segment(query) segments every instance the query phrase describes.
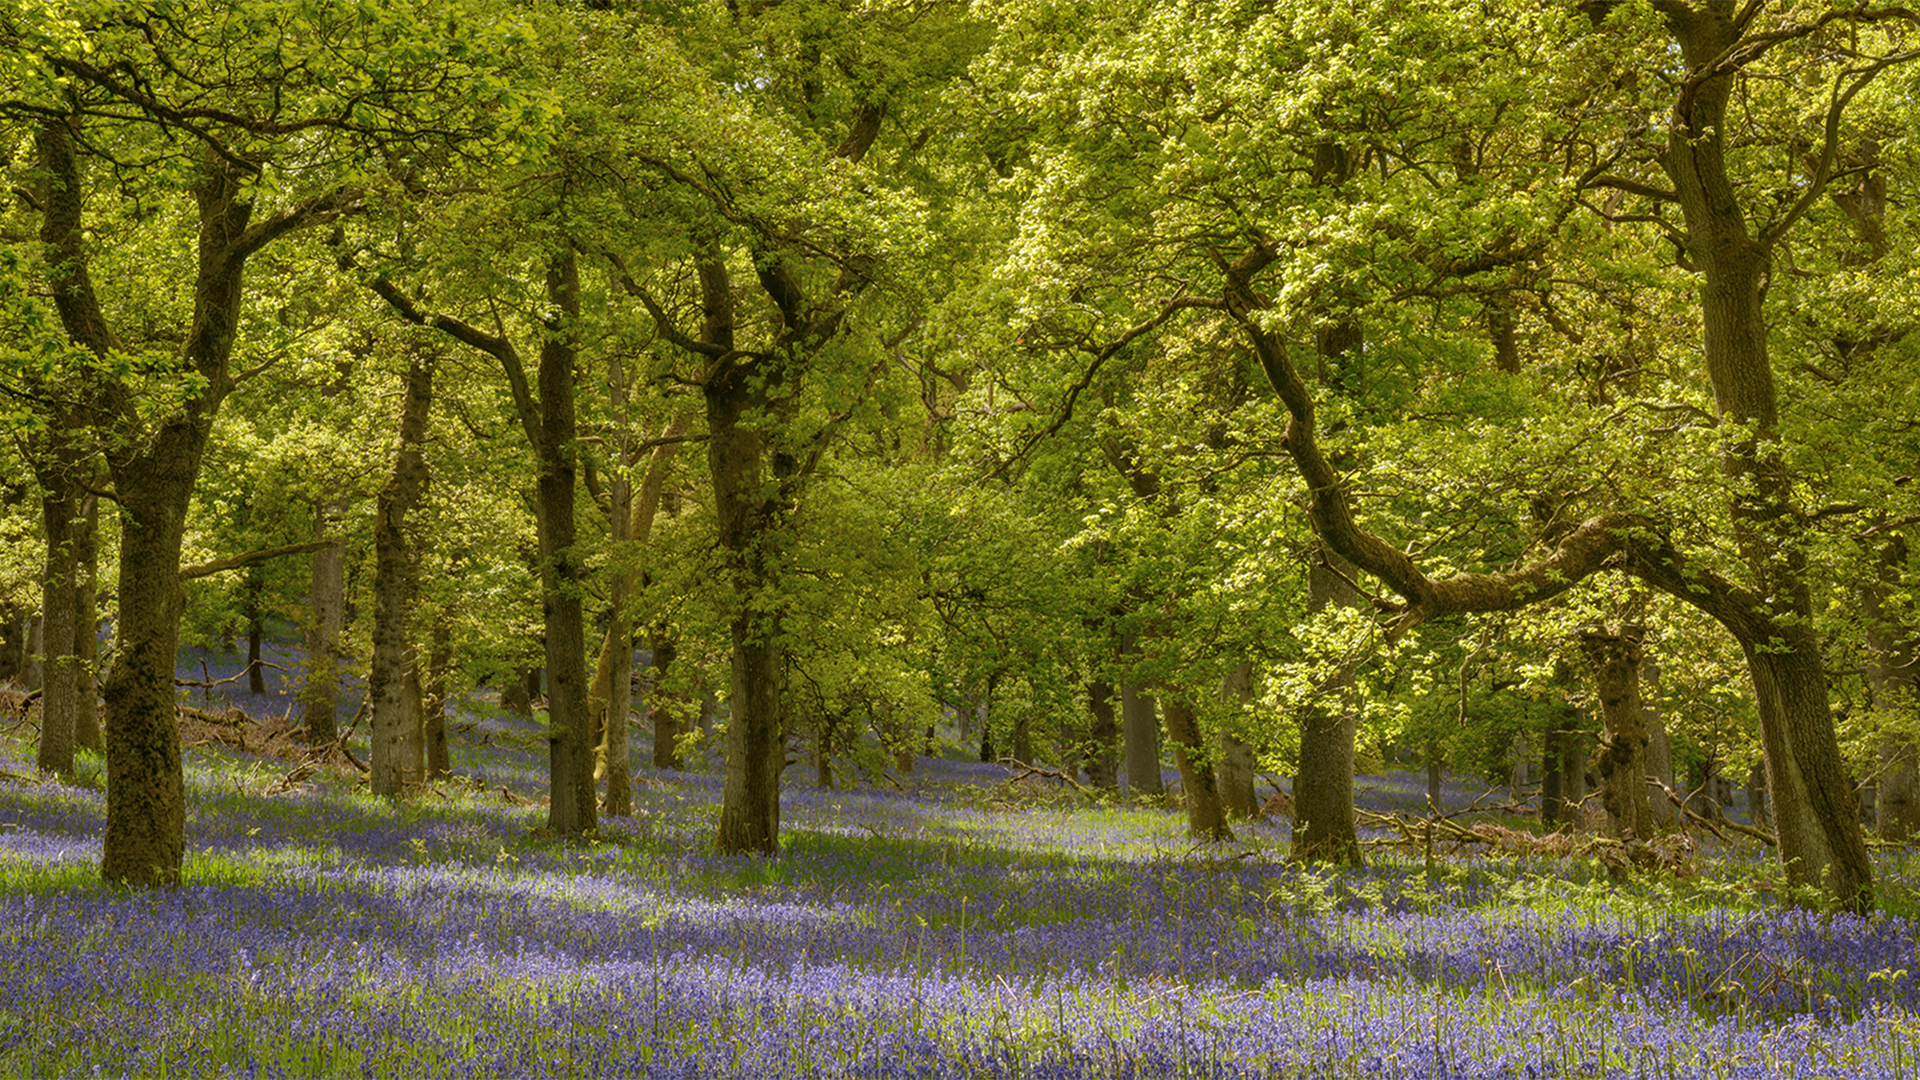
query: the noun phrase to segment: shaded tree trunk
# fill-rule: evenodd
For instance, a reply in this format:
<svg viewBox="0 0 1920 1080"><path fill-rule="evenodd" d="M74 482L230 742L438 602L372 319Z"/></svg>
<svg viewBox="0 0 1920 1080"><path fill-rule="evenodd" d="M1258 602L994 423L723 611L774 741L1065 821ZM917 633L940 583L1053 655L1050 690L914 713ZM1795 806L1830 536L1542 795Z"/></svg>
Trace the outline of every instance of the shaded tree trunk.
<svg viewBox="0 0 1920 1080"><path fill-rule="evenodd" d="M1876 569L1861 594L1869 657L1867 677L1872 694L1872 708L1881 734L1878 743L1879 768L1875 786L1877 832L1882 839L1904 843L1920 835L1920 749L1914 741L1912 719L1920 700L1920 633L1915 630L1911 601L1898 601L1908 554L1905 535L1897 533L1876 552Z"/></svg>
<svg viewBox="0 0 1920 1080"><path fill-rule="evenodd" d="M1096 677L1089 681L1087 691L1091 720L1087 747L1083 759L1083 765L1090 785L1105 790L1116 790L1118 764L1116 750L1120 734L1114 703L1115 691L1113 685L1102 678Z"/></svg>
<svg viewBox="0 0 1920 1080"><path fill-rule="evenodd" d="M1648 786L1649 808L1656 828L1672 828L1678 824L1678 809L1668 795L1675 785L1671 740L1665 728L1662 710L1659 705L1659 665L1652 653L1646 653L1641 665L1640 678L1642 706L1649 737L1646 756L1647 777L1658 782L1658 787Z"/></svg>
<svg viewBox="0 0 1920 1080"><path fill-rule="evenodd" d="M53 460L38 465L43 491L41 503L46 552L43 569L41 641L42 665L41 726L35 763L40 770L71 778L75 766L76 716L81 674L76 649L76 606L74 601L80 568L75 534L82 507L70 471L77 468L76 453L55 451Z"/></svg>
<svg viewBox="0 0 1920 1080"><path fill-rule="evenodd" d="M305 634L306 663L305 680L302 693L303 725L308 742L318 745L334 741L337 736L337 702L339 687L337 660L338 642L344 615L345 547L336 543L311 554L310 612ZM331 511L323 504L314 504L314 538L323 539L330 533Z"/></svg>
<svg viewBox="0 0 1920 1080"><path fill-rule="evenodd" d="M1177 768L1180 772L1190 836L1207 841L1222 841L1234 839L1219 795L1213 762L1200 731L1194 707L1176 691L1163 687L1159 696Z"/></svg>
<svg viewBox="0 0 1920 1080"><path fill-rule="evenodd" d="M733 650L727 759L717 846L722 852L776 852L778 848L780 779L786 752L783 703L784 659L778 640L778 614L751 600L770 591L776 584L777 507L765 497L764 439L752 416L765 407L764 383L736 370L727 377L711 381L705 390L709 429L708 458L720 544L728 557L735 592L743 601L730 623L729 634Z"/></svg>
<svg viewBox="0 0 1920 1080"><path fill-rule="evenodd" d="M1363 858L1354 823L1353 782L1356 718L1350 699L1350 673L1343 672L1324 687L1319 701L1310 705L1302 717L1299 769L1294 792L1295 820L1291 854L1294 859L1361 866ZM1348 582L1353 569L1339 555L1322 545L1309 568L1309 610L1319 612L1331 605L1353 607L1361 601Z"/></svg>
<svg viewBox="0 0 1920 1080"><path fill-rule="evenodd" d="M1123 679L1120 684L1121 709L1128 794L1134 798L1158 798L1166 793L1160 765L1159 726L1155 699L1141 687Z"/></svg>
<svg viewBox="0 0 1920 1080"><path fill-rule="evenodd" d="M453 662L450 616L443 609L434 619L428 681L424 689L423 739L426 757L426 772L429 779L444 779L451 775L449 752L445 721Z"/></svg>
<svg viewBox="0 0 1920 1080"><path fill-rule="evenodd" d="M424 446L433 396L434 360L417 354L410 359L399 426L399 444L390 477L379 494L374 531L376 565L373 586L372 656L367 689L371 707L370 787L375 795L396 799L425 779L424 712L420 705L419 659L411 616L416 601L418 555L406 519L427 489L429 478Z"/></svg>
<svg viewBox="0 0 1920 1080"><path fill-rule="evenodd" d="M263 569L259 563L248 565L244 587L245 603L244 615L247 629L247 666L250 693L257 695L266 694L266 688L262 658L264 630L262 604L265 583Z"/></svg>
<svg viewBox="0 0 1920 1080"><path fill-rule="evenodd" d="M1645 628L1626 624L1616 632L1602 626L1581 632L1581 647L1593 670L1597 696L1600 702L1604 736L1594 759L1602 786L1602 799L1614 838L1625 840L1650 840L1653 835L1653 820L1647 793L1646 747L1648 742L1639 688L1639 673L1643 657Z"/></svg>
<svg viewBox="0 0 1920 1080"><path fill-rule="evenodd" d="M650 639L650 650L653 672L648 691L649 711L653 726L653 762L656 768L678 769L684 767L679 743L683 727L664 688L668 672L677 657L677 646L672 636L663 629L658 629Z"/></svg>
<svg viewBox="0 0 1920 1080"><path fill-rule="evenodd" d="M1221 800L1228 816L1257 820L1263 814L1255 786L1256 764L1253 748L1232 731L1223 726L1219 739L1219 775ZM1222 678L1220 693L1223 703L1243 713L1250 707L1253 695L1253 672L1251 663L1242 662L1228 671Z"/></svg>

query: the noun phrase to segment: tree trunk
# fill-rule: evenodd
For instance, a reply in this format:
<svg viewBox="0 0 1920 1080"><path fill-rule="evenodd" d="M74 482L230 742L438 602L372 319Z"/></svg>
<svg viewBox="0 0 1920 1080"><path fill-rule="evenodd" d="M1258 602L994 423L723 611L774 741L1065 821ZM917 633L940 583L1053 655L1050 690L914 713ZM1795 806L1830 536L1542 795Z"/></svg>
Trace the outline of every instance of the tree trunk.
<svg viewBox="0 0 1920 1080"><path fill-rule="evenodd" d="M502 687L500 693L501 707L508 713L525 718L532 716L532 696L528 690L528 686L531 670L517 667Z"/></svg>
<svg viewBox="0 0 1920 1080"><path fill-rule="evenodd" d="M1261 806L1255 787L1256 763L1253 748L1230 729L1223 727L1219 739L1219 773L1221 800L1228 816L1257 820L1261 815ZM1253 695L1253 672L1251 663L1241 662L1223 676L1220 688L1221 699L1229 708L1243 714L1250 708Z"/></svg>
<svg viewBox="0 0 1920 1080"><path fill-rule="evenodd" d="M731 378L713 381L705 388L709 430L708 455L720 544L730 560L734 591L741 607L729 624L733 650L726 772L716 844L720 851L776 853L778 847L780 777L785 763L786 745L782 704L784 671L777 614L754 602L775 587L775 511L764 495L763 438L750 415L764 405L764 388L737 371Z"/></svg>
<svg viewBox="0 0 1920 1080"><path fill-rule="evenodd" d="M26 619L24 636L25 656L23 668L23 685L28 691L45 690L45 672L44 612L34 612Z"/></svg>
<svg viewBox="0 0 1920 1080"><path fill-rule="evenodd" d="M1676 104L1661 159L1685 222L1685 249L1699 275L1705 364L1724 431L1721 446L1722 469L1733 482L1732 534L1762 604L1758 612L1740 612L1730 627L1742 643L1754 685L1782 862L1790 883L1828 892L1850 911L1872 906L1872 871L1853 793L1845 774L1829 709L1828 690L1801 541L1805 529L1794 499L1793 478L1780 441L1775 384L1768 352L1766 294L1774 248L1794 219L1778 217L1754 234L1726 165L1729 105L1741 65L1723 62L1747 32L1730 5L1666 8L1665 18L1693 77ZM1823 165L1812 196L1830 176Z"/></svg>
<svg viewBox="0 0 1920 1080"><path fill-rule="evenodd" d="M1646 758L1647 777L1659 782L1660 787L1648 786L1649 809L1657 829L1670 829L1678 825L1678 809L1667 794L1675 785L1671 741L1665 728L1663 714L1659 704L1659 666L1654 656L1648 652L1641 663L1640 680L1643 713L1649 736Z"/></svg>
<svg viewBox="0 0 1920 1080"><path fill-rule="evenodd" d="M653 671L648 690L648 706L653 725L653 762L656 768L679 769L683 767L680 742L683 727L664 688L667 674L677 655L677 647L672 637L661 628L650 640L650 651Z"/></svg>
<svg viewBox="0 0 1920 1080"><path fill-rule="evenodd" d="M262 565L256 562L247 567L244 589L247 633L247 668L250 694L265 695L266 689L262 659L264 630L262 609L264 586L264 575Z"/></svg>
<svg viewBox="0 0 1920 1080"><path fill-rule="evenodd" d="M1102 678L1096 677L1089 681L1087 689L1091 720L1088 743L1082 763L1091 786L1105 790L1117 789L1117 761L1116 748L1120 734L1114 703L1115 688Z"/></svg>
<svg viewBox="0 0 1920 1080"><path fill-rule="evenodd" d="M1605 735L1594 758L1602 787L1602 801L1608 815L1613 837L1623 840L1651 840L1653 835L1653 820L1647 793L1646 749L1648 742L1639 688L1639 673L1643 657L1644 627L1625 625L1616 633L1602 626L1581 632L1581 647L1593 670Z"/></svg>
<svg viewBox="0 0 1920 1080"><path fill-rule="evenodd" d="M1121 710L1128 794L1135 799L1164 797L1165 789L1160 764L1159 728L1155 699L1138 685L1123 679L1120 683Z"/></svg>
<svg viewBox="0 0 1920 1080"><path fill-rule="evenodd" d="M1010 734L1010 751L1014 760L1027 765L1033 764L1033 749L1031 737L1030 715L1027 710L1021 709L1015 713Z"/></svg>
<svg viewBox="0 0 1920 1080"><path fill-rule="evenodd" d="M1350 698L1350 678L1344 675L1331 681L1302 717L1299 768L1294 794L1295 816L1291 857L1300 860L1362 865L1363 857L1354 824L1353 781L1356 719ZM1349 583L1353 567L1323 544L1309 569L1309 611L1319 612L1331 605L1353 607L1361 601Z"/></svg>
<svg viewBox="0 0 1920 1080"><path fill-rule="evenodd" d="M1872 695L1872 708L1881 734L1878 747L1879 769L1875 787L1877 832L1882 839L1904 843L1920 835L1920 760L1910 722L1920 698L1920 632L1916 631L1911 601L1899 600L1908 553L1905 535L1897 533L1876 552L1877 566L1861 595L1869 658L1867 676Z"/></svg>
<svg viewBox="0 0 1920 1080"><path fill-rule="evenodd" d="M1436 812L1441 807L1442 791L1442 772L1445 758L1442 747L1438 739L1428 738L1425 750L1426 760L1427 799L1430 812Z"/></svg>
<svg viewBox="0 0 1920 1080"><path fill-rule="evenodd" d="M428 680L424 692L423 742L425 746L426 770L429 779L444 779L451 775L445 717L450 685L452 664L451 625L449 615L443 610L435 617Z"/></svg>
<svg viewBox="0 0 1920 1080"><path fill-rule="evenodd" d="M305 634L306 662L305 682L302 694L303 726L309 744L321 745L333 742L338 734L336 714L338 691L337 651L344 611L345 549L337 544L320 549L311 554L310 617ZM319 540L329 534L331 513L324 504L314 504L314 537Z"/></svg>
<svg viewBox="0 0 1920 1080"><path fill-rule="evenodd" d="M78 575L78 558L74 536L80 505L68 470L70 463L61 462L42 467L42 511L46 550L43 572L43 613L42 630L43 680L41 702L41 728L36 761L38 769L71 778L75 765L76 715L81 675L75 645L77 630L74 598Z"/></svg>
<svg viewBox="0 0 1920 1080"><path fill-rule="evenodd" d="M574 387L576 352L568 326L549 324L537 368L539 406L523 410L523 425L539 436L534 441L540 472L536 484L548 698L550 795L548 829L563 836L593 830L597 812L588 732L585 627L582 606L588 575L576 545L577 436ZM547 272L547 296L562 319L577 319L579 312L577 260L570 248L551 257Z"/></svg>
<svg viewBox="0 0 1920 1080"><path fill-rule="evenodd" d="M1181 778L1190 836L1207 841L1227 841L1233 838L1218 791L1213 763L1200 730L1193 706L1176 691L1164 687L1159 695L1175 760Z"/></svg>
<svg viewBox="0 0 1920 1080"><path fill-rule="evenodd" d="M433 396L434 360L417 354L410 360L399 426L399 443L390 478L379 493L374 531L376 565L373 586L372 656L367 691L371 705L370 787L375 795L397 799L425 779L423 710L419 706L419 657L413 639L412 613L416 603L418 555L406 519L427 488L430 476L423 451Z"/></svg>
<svg viewBox="0 0 1920 1080"><path fill-rule="evenodd" d="M1550 831L1569 820L1564 794L1563 756L1562 747L1563 737L1556 724L1550 724L1543 737L1543 767L1541 801L1541 825Z"/></svg>

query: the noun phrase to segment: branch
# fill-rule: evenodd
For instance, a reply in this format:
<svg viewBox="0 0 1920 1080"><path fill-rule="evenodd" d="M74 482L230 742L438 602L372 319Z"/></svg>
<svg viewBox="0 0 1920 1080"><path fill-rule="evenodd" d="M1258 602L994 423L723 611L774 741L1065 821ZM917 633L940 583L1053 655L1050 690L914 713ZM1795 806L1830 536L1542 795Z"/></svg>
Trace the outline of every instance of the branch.
<svg viewBox="0 0 1920 1080"><path fill-rule="evenodd" d="M998 479L1041 442L1059 432L1071 419L1079 396L1088 389L1105 362L1143 336L1155 330L1181 310L1218 306L1213 302L1193 297L1178 296L1165 302L1157 313L1133 326L1098 350L1094 350L1092 359L1081 376L1069 390L1057 416L1047 427L1027 437L1018 449L982 479L988 480Z"/></svg>
<svg viewBox="0 0 1920 1080"><path fill-rule="evenodd" d="M182 567L179 574L181 581L192 580L286 556L308 553L340 545L337 539L316 539L278 547L262 549L209 562Z"/></svg>

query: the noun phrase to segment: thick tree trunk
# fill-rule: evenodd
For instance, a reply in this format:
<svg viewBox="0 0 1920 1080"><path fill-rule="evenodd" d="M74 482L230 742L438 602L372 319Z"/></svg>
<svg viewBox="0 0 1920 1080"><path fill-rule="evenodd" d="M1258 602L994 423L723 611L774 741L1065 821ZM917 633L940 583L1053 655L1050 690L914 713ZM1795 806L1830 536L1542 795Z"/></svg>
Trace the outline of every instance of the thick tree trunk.
<svg viewBox="0 0 1920 1080"><path fill-rule="evenodd" d="M1114 702L1114 685L1097 677L1089 681L1087 689L1091 719L1088 742L1082 763L1090 785L1105 790L1114 790L1118 785L1117 774L1118 764L1116 750L1120 733Z"/></svg>
<svg viewBox="0 0 1920 1080"><path fill-rule="evenodd" d="M1299 770L1294 793L1295 819L1291 854L1294 859L1360 865L1364 860L1355 828L1352 798L1356 720L1346 676L1332 681L1302 716ZM1361 601L1349 583L1353 569L1341 556L1322 545L1309 570L1309 610L1319 612L1331 605L1352 607Z"/></svg>
<svg viewBox="0 0 1920 1080"><path fill-rule="evenodd" d="M539 405L522 423L538 432L535 447L541 471L536 485L540 549L548 700L550 796L548 826L557 835L577 834L595 828L597 812L588 729L585 627L582 606L588 575L576 545L577 436L574 385L576 352L567 326L549 325L537 368ZM551 258L547 273L548 298L563 318L579 317L577 261L570 249Z"/></svg>
<svg viewBox="0 0 1920 1080"><path fill-rule="evenodd" d="M1181 778L1190 836L1207 841L1221 841L1234 839L1219 795L1213 762L1198 724L1194 707L1175 690L1163 687L1159 696L1176 765Z"/></svg>
<svg viewBox="0 0 1920 1080"><path fill-rule="evenodd" d="M1613 837L1623 840L1650 840L1653 835L1653 819L1648 799L1646 753L1648 742L1639 688L1639 672L1643 657L1644 628L1627 624L1617 632L1601 627L1581 632L1582 649L1592 667L1605 735L1594 758L1602 787L1602 801L1608 816Z"/></svg>
<svg viewBox="0 0 1920 1080"><path fill-rule="evenodd" d="M108 811L101 874L106 881L145 885L178 884L184 845L184 788L173 679L184 596L178 573L186 507L204 443L204 432L169 425L159 445L136 461L116 462L113 475L120 496L122 537L118 585L118 638L104 693L107 742Z"/></svg>
<svg viewBox="0 0 1920 1080"><path fill-rule="evenodd" d="M708 455L720 541L732 564L733 584L742 609L731 621L732 662L727 762L717 846L722 852L777 852L780 780L786 753L783 707L784 662L778 642L777 617L753 602L773 587L775 513L764 495L763 438L748 415L764 392L739 372L731 379L706 387L709 432Z"/></svg>
<svg viewBox="0 0 1920 1080"><path fill-rule="evenodd" d="M1014 714L1010 735L1010 751L1014 760L1026 764L1033 764L1033 747L1031 737L1030 715L1024 708Z"/></svg>
<svg viewBox="0 0 1920 1080"><path fill-rule="evenodd" d="M1121 710L1128 794L1134 798L1157 798L1165 795L1164 779L1161 772L1158 717L1154 697L1136 684L1123 680L1120 684Z"/></svg>
<svg viewBox="0 0 1920 1080"><path fill-rule="evenodd" d="M370 788L376 795L397 799L425 779L423 712L419 705L419 656L413 640L418 557L406 518L427 489L429 477L424 448L433 395L434 360L416 355L409 364L399 425L399 443L391 474L378 496L374 535L376 563L373 586L372 656L367 689L371 706Z"/></svg>
<svg viewBox="0 0 1920 1080"><path fill-rule="evenodd" d="M1219 736L1219 775L1221 800L1228 816L1255 820L1262 816L1261 805L1255 788L1256 764L1253 748L1232 731L1223 727ZM1250 707L1253 696L1253 671L1251 663L1243 662L1230 669L1221 679L1220 698L1228 708L1244 714Z"/></svg>
<svg viewBox="0 0 1920 1080"><path fill-rule="evenodd" d="M339 687L337 659L338 643L344 615L345 547L337 544L316 550L311 556L310 612L305 634L306 666L302 696L303 726L308 742L317 745L331 743L337 736L337 702ZM321 539L329 534L331 515L326 505L314 504L314 538Z"/></svg>

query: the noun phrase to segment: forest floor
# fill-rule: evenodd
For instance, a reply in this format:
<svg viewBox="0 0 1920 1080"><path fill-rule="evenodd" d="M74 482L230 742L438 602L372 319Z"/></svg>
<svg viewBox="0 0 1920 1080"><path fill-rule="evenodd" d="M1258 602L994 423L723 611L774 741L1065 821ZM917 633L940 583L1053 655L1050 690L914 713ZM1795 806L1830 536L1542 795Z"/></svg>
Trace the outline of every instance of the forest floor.
<svg viewBox="0 0 1920 1080"><path fill-rule="evenodd" d="M719 856L710 849L720 790L717 769L638 771L633 817L605 820L591 839L544 837L545 741L531 723L476 704L451 724L455 776L396 806L370 797L350 762L305 768L284 729L287 702L234 693L232 686L189 689L187 879L178 890L124 891L96 880L105 809L98 758L86 758L77 785L33 777L32 723L13 714L0 732L0 1076L1321 1077L1920 1077L1920 863L1908 849L1875 849L1882 913L1866 919L1780 906L1775 868L1762 849L1691 835L1665 869L1614 881L1591 853L1515 855L1477 844L1408 849L1373 830L1365 869L1337 871L1289 863L1285 822L1241 824L1233 844L1192 845L1175 810L1104 803L994 765L925 757L897 784L821 790L790 776L778 858ZM1378 811L1424 809L1424 779L1393 773L1357 781L1360 803ZM1481 792L1454 781L1444 800L1457 811Z"/></svg>

